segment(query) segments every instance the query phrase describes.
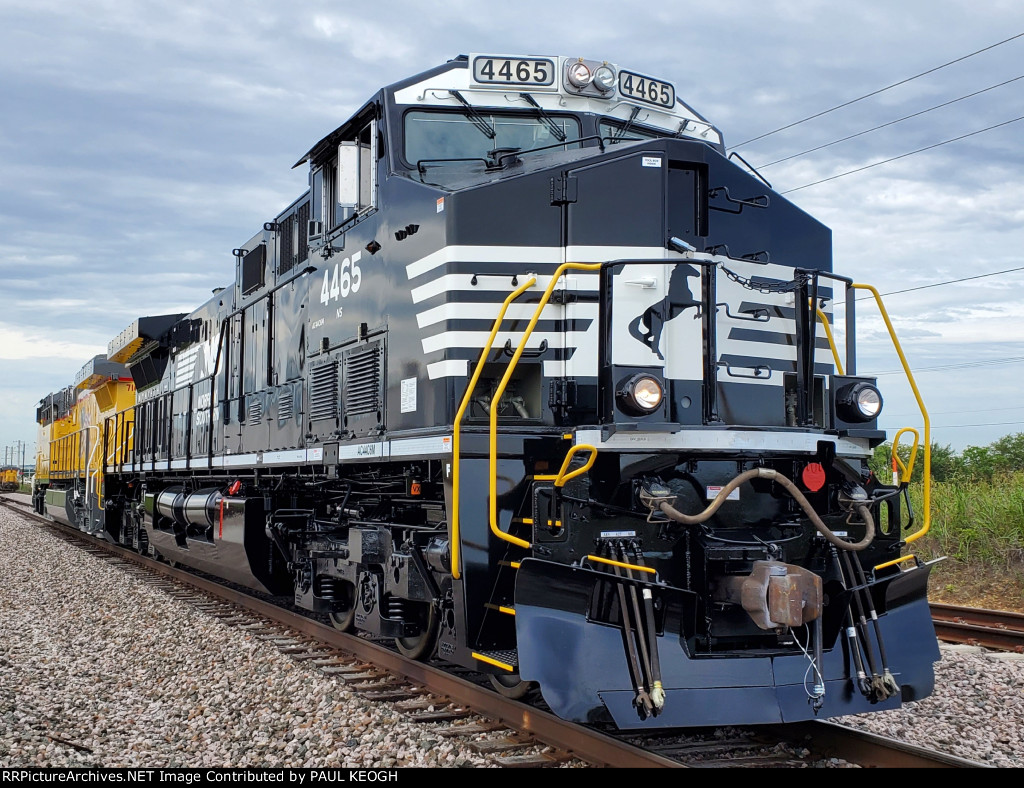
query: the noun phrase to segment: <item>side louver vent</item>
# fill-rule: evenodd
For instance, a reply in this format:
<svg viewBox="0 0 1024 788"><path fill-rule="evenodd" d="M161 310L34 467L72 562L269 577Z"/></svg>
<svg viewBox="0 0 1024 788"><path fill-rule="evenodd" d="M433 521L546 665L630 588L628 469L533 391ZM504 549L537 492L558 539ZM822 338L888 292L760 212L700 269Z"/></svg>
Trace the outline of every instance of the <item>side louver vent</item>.
<svg viewBox="0 0 1024 788"><path fill-rule="evenodd" d="M309 255L308 242L305 231L310 215L310 209L309 202L305 201L299 208L297 214L297 227L302 229L298 229L298 251L293 265L297 265L307 259Z"/></svg>
<svg viewBox="0 0 1024 788"><path fill-rule="evenodd" d="M317 367L311 370L310 398L310 419L313 421L330 418L337 418L338 410L338 386L337 361Z"/></svg>
<svg viewBox="0 0 1024 788"><path fill-rule="evenodd" d="M382 374L381 367L382 349L380 345L375 345L349 353L345 358L345 419L362 414L376 413L381 410L381 384Z"/></svg>
<svg viewBox="0 0 1024 788"><path fill-rule="evenodd" d="M280 421L284 421L290 419L294 413L294 397L291 390L281 394L278 400L278 412L277 416Z"/></svg>
<svg viewBox="0 0 1024 788"><path fill-rule="evenodd" d="M279 256L278 273L283 274L292 269L296 263L295 255L293 252L293 217L288 215L280 224L278 239Z"/></svg>
<svg viewBox="0 0 1024 788"><path fill-rule="evenodd" d="M252 400L249 404L247 412L247 421L250 426L257 425L261 423L263 413L262 404L259 400Z"/></svg>

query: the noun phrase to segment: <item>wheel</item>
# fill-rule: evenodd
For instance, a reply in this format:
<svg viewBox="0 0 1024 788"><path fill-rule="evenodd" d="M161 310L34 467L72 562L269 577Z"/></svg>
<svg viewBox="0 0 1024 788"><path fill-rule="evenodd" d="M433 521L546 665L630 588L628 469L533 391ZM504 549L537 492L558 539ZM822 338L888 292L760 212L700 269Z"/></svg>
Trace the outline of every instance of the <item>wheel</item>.
<svg viewBox="0 0 1024 788"><path fill-rule="evenodd" d="M327 614L333 627L341 632L350 632L354 629L355 607L355 586L351 583L340 581L335 585L335 593L338 594L337 601L342 602L345 608L341 611Z"/></svg>
<svg viewBox="0 0 1024 788"><path fill-rule="evenodd" d="M509 699L520 699L526 695L534 686L533 682L521 680L518 673L513 673L509 674L490 674L489 678L492 685L500 694Z"/></svg>
<svg viewBox="0 0 1024 788"><path fill-rule="evenodd" d="M419 622L421 632L418 636L406 638L395 638L395 643L400 653L410 659L425 661L431 656L435 648L439 629L440 618L434 605L430 603L410 603L410 619Z"/></svg>

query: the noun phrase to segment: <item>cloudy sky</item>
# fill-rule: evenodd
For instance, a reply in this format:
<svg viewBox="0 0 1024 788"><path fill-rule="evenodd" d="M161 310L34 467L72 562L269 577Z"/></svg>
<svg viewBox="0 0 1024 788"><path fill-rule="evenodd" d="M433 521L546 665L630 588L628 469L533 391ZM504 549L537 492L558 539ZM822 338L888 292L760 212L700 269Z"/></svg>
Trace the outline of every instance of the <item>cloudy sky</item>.
<svg viewBox="0 0 1024 788"><path fill-rule="evenodd" d="M933 441L960 450L1024 430L1024 4L1017 0L832 0L554 3L526 0L507 6L453 0L440 4L385 0L364 4L307 0L301 3L169 0L0 0L0 452L21 442L34 451L34 408L41 397L70 383L82 365L138 316L190 311L234 275L232 251L306 188L306 170L290 168L311 145L346 119L377 88L465 53L484 52L601 58L675 83L679 97L722 129L727 146L760 170L773 186L833 229L836 269L889 295L884 300L931 417ZM897 374L899 359L868 304L859 304L859 372L877 372L886 398L884 427L922 426L908 385Z"/></svg>

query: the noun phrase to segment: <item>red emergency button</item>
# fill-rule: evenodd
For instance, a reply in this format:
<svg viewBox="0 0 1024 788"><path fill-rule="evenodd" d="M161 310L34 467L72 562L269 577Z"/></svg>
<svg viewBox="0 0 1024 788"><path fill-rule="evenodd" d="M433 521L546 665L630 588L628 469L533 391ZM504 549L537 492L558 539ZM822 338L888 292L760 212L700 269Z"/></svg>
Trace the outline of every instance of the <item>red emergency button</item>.
<svg viewBox="0 0 1024 788"><path fill-rule="evenodd" d="M802 480L805 486L809 491L816 492L820 490L824 485L826 478L825 470L820 463L810 463L804 467L802 474Z"/></svg>

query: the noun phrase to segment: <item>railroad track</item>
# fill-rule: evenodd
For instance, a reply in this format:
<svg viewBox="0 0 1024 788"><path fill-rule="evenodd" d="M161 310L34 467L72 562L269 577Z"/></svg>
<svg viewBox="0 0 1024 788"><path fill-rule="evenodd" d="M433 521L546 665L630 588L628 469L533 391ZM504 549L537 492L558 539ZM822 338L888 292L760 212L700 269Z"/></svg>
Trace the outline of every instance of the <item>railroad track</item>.
<svg viewBox="0 0 1024 788"><path fill-rule="evenodd" d="M1024 614L1013 612L964 607L946 604L932 603L930 608L937 635L942 641L980 646L988 648L1024 653Z"/></svg>
<svg viewBox="0 0 1024 788"><path fill-rule="evenodd" d="M786 768L834 765L837 760L866 767L915 768L984 768L983 764L826 722L632 734L607 732L566 722L533 703L505 698L474 674L442 664L428 664L410 660L381 643L341 632L306 615L210 579L85 535L60 521L34 514L26 501L0 495L0 503L47 527L65 541L74 542L103 561L118 565L143 581L253 637L266 641L293 660L307 662L342 682L368 702L389 704L408 721L434 725L432 732L443 737L459 737L464 744L503 768L545 768L577 760L584 766L626 768Z"/></svg>

